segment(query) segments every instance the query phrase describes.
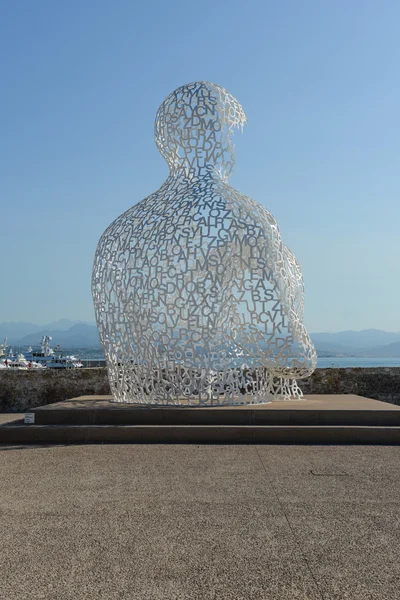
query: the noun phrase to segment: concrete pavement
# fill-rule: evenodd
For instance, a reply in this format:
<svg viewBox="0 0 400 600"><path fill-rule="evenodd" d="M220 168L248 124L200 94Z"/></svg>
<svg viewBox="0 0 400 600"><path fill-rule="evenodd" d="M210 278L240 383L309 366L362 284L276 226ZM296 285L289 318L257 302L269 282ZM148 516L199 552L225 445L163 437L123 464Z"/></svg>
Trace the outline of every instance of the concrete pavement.
<svg viewBox="0 0 400 600"><path fill-rule="evenodd" d="M279 600L400 599L400 511L399 446L305 446L87 445L83 446L0 446L0 543L1 575L0 598L6 600L45 599L57 600L126 599L184 599Z"/></svg>

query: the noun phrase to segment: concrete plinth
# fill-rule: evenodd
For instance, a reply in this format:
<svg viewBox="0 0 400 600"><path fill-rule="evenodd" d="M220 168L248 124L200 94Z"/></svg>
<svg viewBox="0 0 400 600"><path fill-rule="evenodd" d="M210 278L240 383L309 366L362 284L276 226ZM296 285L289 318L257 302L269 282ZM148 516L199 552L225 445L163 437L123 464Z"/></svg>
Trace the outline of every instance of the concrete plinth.
<svg viewBox="0 0 400 600"><path fill-rule="evenodd" d="M162 406L112 402L112 396L83 396L33 409L36 424L123 425L289 425L333 425L358 425L387 426L400 425L400 407L355 395L310 395L303 400L274 402L268 404L204 407Z"/></svg>
<svg viewBox="0 0 400 600"><path fill-rule="evenodd" d="M400 444L400 407L355 395L311 395L303 400L290 402L275 402L264 405L250 405L210 407L161 406L113 403L110 396L84 396L61 402L36 408L31 411L33 424L25 424L21 417L20 421L3 419L0 429L0 443L304 443L357 443Z"/></svg>

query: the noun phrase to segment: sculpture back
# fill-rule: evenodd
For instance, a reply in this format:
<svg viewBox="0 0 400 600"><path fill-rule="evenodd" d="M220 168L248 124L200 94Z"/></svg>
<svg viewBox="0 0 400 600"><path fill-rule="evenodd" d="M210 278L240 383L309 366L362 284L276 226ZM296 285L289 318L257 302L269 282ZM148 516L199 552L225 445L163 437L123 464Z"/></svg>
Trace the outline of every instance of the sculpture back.
<svg viewBox="0 0 400 600"><path fill-rule="evenodd" d="M234 128L245 123L245 115L238 102L223 89L213 84L201 82L181 87L171 94L158 110L155 128L157 145L170 166L170 175L161 188L118 218L104 233L98 245L93 271L93 294L99 331L107 360L111 386L115 400L125 402L211 404L267 402L273 399L302 397L295 379L307 376L315 369L315 351L302 323L304 290L300 268L294 256L282 243L278 227L273 217L265 208L230 187L226 181L234 163L232 137Z"/></svg>

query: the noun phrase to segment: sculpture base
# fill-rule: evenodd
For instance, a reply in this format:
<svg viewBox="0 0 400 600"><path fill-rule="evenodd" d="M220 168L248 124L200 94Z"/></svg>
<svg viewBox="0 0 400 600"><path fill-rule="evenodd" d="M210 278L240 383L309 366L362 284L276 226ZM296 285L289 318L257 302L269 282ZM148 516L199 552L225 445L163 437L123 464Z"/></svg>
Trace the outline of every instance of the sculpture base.
<svg viewBox="0 0 400 600"><path fill-rule="evenodd" d="M0 442L12 444L19 443L249 443L294 443L311 444L316 443L347 444L351 443L400 444L400 407L355 395L311 395L296 403L276 402L264 405L232 406L214 408L179 406L156 407L113 403L110 396L85 396L33 409L28 420L34 424L24 424L23 420L15 421L15 415L0 425Z"/></svg>
<svg viewBox="0 0 400 600"><path fill-rule="evenodd" d="M174 405L207 406L213 407L218 406L255 405L273 402L299 400L303 398L303 393L294 378L278 377L269 372L264 368L256 368L252 370L234 370L219 373L214 372L202 381L198 371L178 368L175 372L163 372L163 385L159 385L159 381L155 377L151 385L146 388L142 385L136 386L126 384L131 378L131 368L126 371L124 367L118 367L118 378L110 377L110 381L114 402L145 405L162 406ZM199 385L195 391L189 388L186 394L184 382L187 376L190 380L194 377Z"/></svg>

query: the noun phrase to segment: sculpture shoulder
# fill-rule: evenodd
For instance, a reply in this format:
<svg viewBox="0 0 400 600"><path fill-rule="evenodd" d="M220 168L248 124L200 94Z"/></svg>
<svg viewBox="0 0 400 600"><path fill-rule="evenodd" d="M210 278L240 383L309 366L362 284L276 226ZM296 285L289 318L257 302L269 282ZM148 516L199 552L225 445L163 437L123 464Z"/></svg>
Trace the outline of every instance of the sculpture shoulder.
<svg viewBox="0 0 400 600"><path fill-rule="evenodd" d="M231 208L234 215L246 220L249 223L256 223L259 228L267 227L269 229L273 229L279 234L279 228L276 220L270 211L264 206L250 197L243 194L228 185Z"/></svg>
<svg viewBox="0 0 400 600"><path fill-rule="evenodd" d="M143 227L152 213L157 213L160 207L160 199L162 196L162 187L158 191L148 196L130 208L119 216L109 225L100 238L99 245L103 245L107 241L114 240L128 234L133 237L143 231Z"/></svg>

